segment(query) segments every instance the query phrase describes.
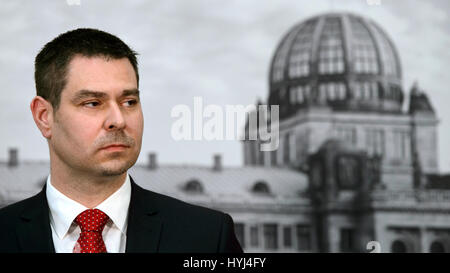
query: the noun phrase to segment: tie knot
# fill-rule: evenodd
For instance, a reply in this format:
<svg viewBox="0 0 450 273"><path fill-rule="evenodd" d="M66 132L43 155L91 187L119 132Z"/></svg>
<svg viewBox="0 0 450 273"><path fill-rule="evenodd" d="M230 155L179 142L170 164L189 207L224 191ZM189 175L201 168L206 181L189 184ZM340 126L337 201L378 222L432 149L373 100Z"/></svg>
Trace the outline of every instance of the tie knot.
<svg viewBox="0 0 450 273"><path fill-rule="evenodd" d="M87 209L81 213L75 218L75 222L78 224L81 229L82 232L102 232L104 227L106 224L109 218L105 213L100 210L96 209Z"/></svg>

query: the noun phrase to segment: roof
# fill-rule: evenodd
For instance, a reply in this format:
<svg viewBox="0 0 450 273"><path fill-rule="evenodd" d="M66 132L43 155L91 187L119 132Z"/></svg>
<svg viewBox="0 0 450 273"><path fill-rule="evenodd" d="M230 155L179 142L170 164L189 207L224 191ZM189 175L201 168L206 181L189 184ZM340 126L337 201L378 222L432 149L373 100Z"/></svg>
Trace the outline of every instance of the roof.
<svg viewBox="0 0 450 273"><path fill-rule="evenodd" d="M17 166L11 167L6 163L0 163L0 206L12 203L32 196L38 193L42 188L47 178L49 171L49 162L45 161L25 161L19 163Z"/></svg>
<svg viewBox="0 0 450 273"><path fill-rule="evenodd" d="M271 203L279 205L288 204L305 204L309 202L307 198L302 198L307 188L307 175L286 168L264 167L224 167L219 171L215 171L212 167L206 166L178 165L161 165L154 169L150 169L145 165L135 165L129 171L135 182L142 187L153 191L174 197L188 202L214 204L231 203L243 205L250 203L255 204L262 203L266 204ZM49 162L30 161L22 162L12 168L5 163L0 163L0 205L4 205L24 199L38 193L44 184L49 172ZM190 188L186 190L186 183L196 181Z"/></svg>
<svg viewBox="0 0 450 273"><path fill-rule="evenodd" d="M161 166L154 170L150 170L145 166L135 166L129 171L136 183L147 189L188 201L213 203L218 202L245 204L243 203L263 203L272 202L277 204L290 203L297 203L310 202L302 197L307 188L307 175L285 168L261 167L245 166L247 167L226 167L219 171L214 171L211 167L182 165L174 165L172 166ZM203 193L194 193L183 189L189 181L198 181L203 188ZM269 193L259 192L254 192L253 189L259 183L265 183L269 189Z"/></svg>

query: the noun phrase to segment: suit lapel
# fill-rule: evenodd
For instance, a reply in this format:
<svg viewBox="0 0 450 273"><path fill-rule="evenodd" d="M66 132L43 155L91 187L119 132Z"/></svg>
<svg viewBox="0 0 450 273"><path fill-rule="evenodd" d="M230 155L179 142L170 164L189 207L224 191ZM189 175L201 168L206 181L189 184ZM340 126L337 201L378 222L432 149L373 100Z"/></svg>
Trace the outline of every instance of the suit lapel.
<svg viewBox="0 0 450 273"><path fill-rule="evenodd" d="M149 193L134 183L133 179L130 176L132 188L131 196L128 219L127 235L126 252L129 253L138 252L142 253L146 252L151 253L158 252L161 232L163 223L158 213L158 207L154 199L147 195Z"/></svg>
<svg viewBox="0 0 450 273"><path fill-rule="evenodd" d="M46 187L44 186L43 190L38 194L30 199L27 205L20 216L17 225L16 232L21 251L24 252L36 252L53 253L55 252L52 238L49 215L49 209L45 192Z"/></svg>
<svg viewBox="0 0 450 273"><path fill-rule="evenodd" d="M128 219L127 235L126 252L151 253L158 252L160 238L163 222L158 213L158 206L156 201L149 195L147 191L136 185L130 176L132 188ZM52 236L49 214L49 209L46 196L46 187L44 186L43 190L38 194L30 199L27 205L20 216L16 228L16 233L21 251L30 253L34 252L51 253L55 252Z"/></svg>

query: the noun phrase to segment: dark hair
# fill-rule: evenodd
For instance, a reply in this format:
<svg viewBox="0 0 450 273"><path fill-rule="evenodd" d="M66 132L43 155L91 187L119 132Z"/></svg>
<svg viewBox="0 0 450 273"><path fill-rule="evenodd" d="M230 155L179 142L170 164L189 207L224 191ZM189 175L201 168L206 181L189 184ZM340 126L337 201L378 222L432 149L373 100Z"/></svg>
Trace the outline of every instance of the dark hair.
<svg viewBox="0 0 450 273"><path fill-rule="evenodd" d="M37 94L50 102L56 111L59 108L61 93L65 86L67 81L66 77L70 61L77 55L88 57L101 57L117 59L124 58L128 58L134 69L138 84L139 80L136 53L127 45L117 37L106 32L95 29L85 28L74 29L60 35L45 45L35 58L35 82Z"/></svg>

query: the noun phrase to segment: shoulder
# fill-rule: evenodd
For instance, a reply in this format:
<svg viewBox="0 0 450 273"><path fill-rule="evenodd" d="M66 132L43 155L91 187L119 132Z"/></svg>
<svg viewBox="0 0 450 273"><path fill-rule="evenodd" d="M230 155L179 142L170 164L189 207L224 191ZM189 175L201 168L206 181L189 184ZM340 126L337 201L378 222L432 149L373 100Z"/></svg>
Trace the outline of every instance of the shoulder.
<svg viewBox="0 0 450 273"><path fill-rule="evenodd" d="M234 223L232 218L229 214L216 210L197 205L187 203L178 199L150 191L144 190L148 200L154 200L154 204L159 208L159 213L165 225L164 226L170 239L166 238L166 242L174 240L179 245L183 244L186 247L181 249L181 252L211 252L240 253L243 251L236 237L234 230ZM166 249L162 248L161 251L173 252L173 249Z"/></svg>
<svg viewBox="0 0 450 273"><path fill-rule="evenodd" d="M146 193L146 197L153 200L156 204L161 213L166 214L187 214L192 217L214 217L218 218L222 217L226 214L221 211L209 208L199 205L189 203L176 198L144 189Z"/></svg>
<svg viewBox="0 0 450 273"><path fill-rule="evenodd" d="M36 205L36 203L40 200L37 200L41 197L39 195L41 194L37 194L33 196L28 198L8 205L0 209L0 222L4 222L4 220L11 220L12 218L16 218L20 216L26 208Z"/></svg>
<svg viewBox="0 0 450 273"><path fill-rule="evenodd" d="M202 220L202 222L215 222L219 224L226 218L230 216L220 211L199 205L188 203L179 199L155 192L141 188L142 192L141 198L145 198L142 201L146 202L157 209L159 214L160 214L165 218L175 218L179 221L186 220L193 220L195 219Z"/></svg>
<svg viewBox="0 0 450 273"><path fill-rule="evenodd" d="M16 230L18 226L22 221L22 219L26 220L30 216L29 212L32 211L41 210L44 205L38 202L40 198L39 194L34 196L18 202L9 205L0 209L0 243L0 252L17 252L16 235Z"/></svg>

